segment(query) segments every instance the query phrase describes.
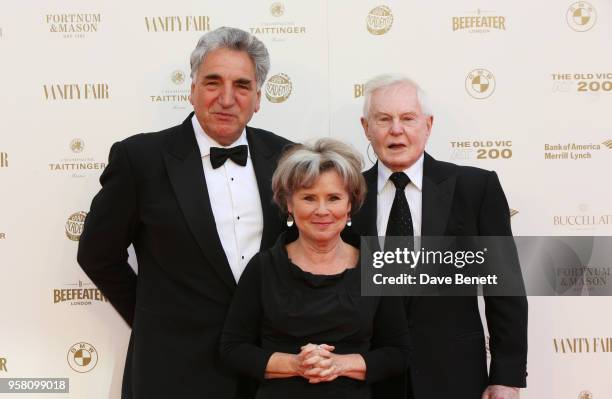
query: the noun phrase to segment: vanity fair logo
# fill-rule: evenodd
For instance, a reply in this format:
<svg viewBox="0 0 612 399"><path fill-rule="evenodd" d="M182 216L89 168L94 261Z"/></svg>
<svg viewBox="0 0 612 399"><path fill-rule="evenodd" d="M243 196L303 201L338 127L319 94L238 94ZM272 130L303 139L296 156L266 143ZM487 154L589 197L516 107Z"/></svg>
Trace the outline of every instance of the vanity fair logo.
<svg viewBox="0 0 612 399"><path fill-rule="evenodd" d="M612 337L567 337L563 338L553 338L553 346L555 354L577 354L600 353L612 353Z"/></svg>
<svg viewBox="0 0 612 399"><path fill-rule="evenodd" d="M147 32L155 33L160 32L201 32L210 31L210 16L146 16L144 19L145 25Z"/></svg>
<svg viewBox="0 0 612 399"><path fill-rule="evenodd" d="M65 225L65 233L67 238L72 241L78 242L83 231L84 223L87 213L83 211L79 211L70 215Z"/></svg>
<svg viewBox="0 0 612 399"><path fill-rule="evenodd" d="M465 80L465 87L468 94L475 99L485 99L490 97L494 93L496 86L496 81L494 75L488 70L481 68L476 68L468 73Z"/></svg>
<svg viewBox="0 0 612 399"><path fill-rule="evenodd" d="M566 20L569 27L576 32L585 32L593 28L597 21L597 13L592 4L582 1L571 3L566 12Z"/></svg>
<svg viewBox="0 0 612 399"><path fill-rule="evenodd" d="M482 140L449 141L450 147L450 160L507 160L513 157L512 140L504 139L493 139L489 140L486 139Z"/></svg>
<svg viewBox="0 0 612 399"><path fill-rule="evenodd" d="M189 106L190 86L190 81L187 79L188 75L185 71L179 69L174 70L164 77L162 85L160 85L158 92L149 96L151 102L162 105L167 106L172 109L183 110Z"/></svg>
<svg viewBox="0 0 612 399"><path fill-rule="evenodd" d="M72 306L92 305L93 301L104 302L108 302L108 300L94 284L84 282L79 279L78 283L64 284L64 288L59 288L53 289L53 304L64 303L68 303Z"/></svg>
<svg viewBox="0 0 612 399"><path fill-rule="evenodd" d="M71 100L75 101L80 100L107 100L110 98L109 93L109 87L108 83L52 83L48 84L44 84L43 89L44 99L48 101L66 101Z"/></svg>
<svg viewBox="0 0 612 399"><path fill-rule="evenodd" d="M67 354L67 360L70 367L75 371L81 373L87 373L94 369L98 362L98 352L92 345L85 342L79 342L70 347Z"/></svg>
<svg viewBox="0 0 612 399"><path fill-rule="evenodd" d="M255 35L261 38L268 37L273 41L282 41L302 35L306 34L306 26L300 25L291 20L295 13L291 14L291 9L286 9L284 4L280 2L274 2L269 7L268 11L272 19L266 21L262 21L255 26L249 28L250 33Z"/></svg>
<svg viewBox="0 0 612 399"><path fill-rule="evenodd" d="M281 103L287 100L291 94L293 90L293 86L291 80L288 75L283 73L279 73L269 78L265 85L265 93L266 97L270 102L275 103Z"/></svg>
<svg viewBox="0 0 612 399"><path fill-rule="evenodd" d="M385 5L381 5L370 10L366 18L366 27L369 33L373 35L383 35L387 33L391 28L394 20L393 14L390 8Z"/></svg>
<svg viewBox="0 0 612 399"><path fill-rule="evenodd" d="M60 35L64 38L68 39L79 38L85 38L87 35L98 32L101 22L101 13L60 13L56 14L45 14L45 21L49 29L49 33Z"/></svg>
<svg viewBox="0 0 612 399"><path fill-rule="evenodd" d="M466 13L468 15L460 16L456 16L452 17L452 31L463 31L471 33L488 33L493 30L500 31L506 31L506 17L498 15L489 15L496 13L493 11L479 9Z"/></svg>
<svg viewBox="0 0 612 399"><path fill-rule="evenodd" d="M68 145L68 147L72 153L81 155L78 157L67 157L54 161L48 163L49 169L50 172L57 173L69 176L73 178L82 178L93 174L97 175L106 167L106 163L103 161L97 160L92 157L88 157L85 150L85 143L83 139L79 138L73 138Z"/></svg>

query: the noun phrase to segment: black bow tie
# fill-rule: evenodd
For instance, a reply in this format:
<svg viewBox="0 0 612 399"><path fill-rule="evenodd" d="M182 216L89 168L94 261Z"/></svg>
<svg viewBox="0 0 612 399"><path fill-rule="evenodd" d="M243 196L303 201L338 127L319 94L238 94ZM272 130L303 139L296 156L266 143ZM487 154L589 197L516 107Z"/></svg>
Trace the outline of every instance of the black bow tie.
<svg viewBox="0 0 612 399"><path fill-rule="evenodd" d="M247 161L248 153L247 145L241 145L229 148L210 147L210 161L213 168L215 169L223 165L229 157L232 161L241 166L246 166Z"/></svg>

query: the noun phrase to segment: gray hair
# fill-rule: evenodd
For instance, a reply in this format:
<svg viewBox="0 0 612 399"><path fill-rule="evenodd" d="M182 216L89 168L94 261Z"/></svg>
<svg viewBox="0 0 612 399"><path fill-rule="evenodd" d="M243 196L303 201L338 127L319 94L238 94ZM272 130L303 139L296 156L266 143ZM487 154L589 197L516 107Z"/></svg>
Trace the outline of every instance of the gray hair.
<svg viewBox="0 0 612 399"><path fill-rule="evenodd" d="M257 83L257 89L260 89L265 81L270 68L270 59L269 54L264 44L254 36L243 30L230 27L220 27L201 36L197 44L190 57L191 73L191 79L195 81L200 65L209 52L220 48L224 48L233 50L246 52L255 65L255 71Z"/></svg>
<svg viewBox="0 0 612 399"><path fill-rule="evenodd" d="M432 109L429 103L429 101L425 92L415 81L401 74L383 74L374 77L365 83L364 94L363 117L367 119L369 115L372 95L375 91L393 86L405 84L415 88L417 95L417 99L421 108L422 113L427 116L433 115Z"/></svg>
<svg viewBox="0 0 612 399"><path fill-rule="evenodd" d="M280 160L272 178L273 199L283 212L287 213L287 202L294 192L302 188L307 188L312 186L317 178L324 172L332 170L336 171L343 180L344 186L349 195L351 206L351 213L355 213L361 206L365 198L366 184L361 172L363 165L363 161L361 155L349 145L330 138L321 138L311 145L307 144L295 144L285 151Z"/></svg>

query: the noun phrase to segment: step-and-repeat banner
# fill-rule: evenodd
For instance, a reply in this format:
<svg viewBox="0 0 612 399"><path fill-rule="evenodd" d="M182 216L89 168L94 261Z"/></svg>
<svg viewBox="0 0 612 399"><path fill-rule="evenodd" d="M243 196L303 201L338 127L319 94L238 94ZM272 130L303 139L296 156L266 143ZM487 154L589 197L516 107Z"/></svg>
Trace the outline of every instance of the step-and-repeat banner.
<svg viewBox="0 0 612 399"><path fill-rule="evenodd" d="M129 329L78 266L75 259L81 229L113 142L137 133L159 130L182 122L191 110L189 100L189 55L200 35L221 26L237 26L254 34L267 44L273 63L262 92L262 107L250 123L300 142L328 135L351 143L363 153L368 166L375 160L359 122L364 81L379 73L402 72L420 83L432 99L435 119L428 150L435 158L498 171L512 210L512 224L515 235L609 235L612 231L612 191L608 185L612 161L612 0L543 0L529 3L494 0L435 1L398 0L140 1L10 0L0 3L0 378L35 377L61 377L70 379L70 393L46 397L106 399L119 397ZM611 399L612 337L611 299L607 297L530 297L528 385L523 398ZM612 260L592 271L599 276L588 284L610 284ZM158 368L173 368L161 357Z"/></svg>

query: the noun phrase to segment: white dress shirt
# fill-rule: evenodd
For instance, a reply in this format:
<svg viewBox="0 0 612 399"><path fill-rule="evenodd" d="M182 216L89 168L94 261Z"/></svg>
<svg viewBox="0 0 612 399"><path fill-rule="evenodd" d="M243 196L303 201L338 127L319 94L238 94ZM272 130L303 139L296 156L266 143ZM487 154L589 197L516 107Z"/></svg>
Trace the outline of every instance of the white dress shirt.
<svg viewBox="0 0 612 399"><path fill-rule="evenodd" d="M192 118L192 123L202 159L203 168L210 201L218 234L236 282L238 281L248 262L260 250L263 228L263 214L256 177L249 149L247 163L244 167L236 164L230 159L217 169L213 169L210 160L210 147L223 147L205 133L195 115ZM244 130L240 137L227 148L248 144Z"/></svg>
<svg viewBox="0 0 612 399"><path fill-rule="evenodd" d="M422 208L422 191L424 155L420 155L422 156L411 166L404 171L410 179L410 183L406 186L404 190L412 218L414 235L421 236ZM377 194L377 230L379 236L384 236L386 232L388 221L396 190L395 185L388 179L393 172L379 160L378 165Z"/></svg>

